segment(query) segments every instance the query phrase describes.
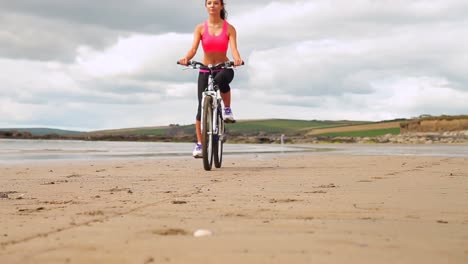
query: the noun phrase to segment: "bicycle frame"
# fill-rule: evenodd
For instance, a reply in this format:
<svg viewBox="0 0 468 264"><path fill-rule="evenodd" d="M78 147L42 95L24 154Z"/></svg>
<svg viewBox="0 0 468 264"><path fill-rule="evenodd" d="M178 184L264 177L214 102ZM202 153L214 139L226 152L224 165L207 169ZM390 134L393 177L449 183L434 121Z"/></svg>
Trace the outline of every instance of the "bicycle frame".
<svg viewBox="0 0 468 264"><path fill-rule="evenodd" d="M205 101L208 96L212 97L212 105L213 113L212 117L213 127L214 129L213 134L217 135L219 131L218 130L218 125L217 120L219 107L217 106L221 105L222 107L222 99L221 94L219 89L215 89L213 74L211 70L210 71L208 82L208 85L206 89L202 94L202 100L201 105L205 105L204 104ZM205 113L204 114L203 107L202 106L201 112L201 116L203 117ZM203 130L203 124L202 122L201 127ZM224 135L220 135L218 136L222 136Z"/></svg>

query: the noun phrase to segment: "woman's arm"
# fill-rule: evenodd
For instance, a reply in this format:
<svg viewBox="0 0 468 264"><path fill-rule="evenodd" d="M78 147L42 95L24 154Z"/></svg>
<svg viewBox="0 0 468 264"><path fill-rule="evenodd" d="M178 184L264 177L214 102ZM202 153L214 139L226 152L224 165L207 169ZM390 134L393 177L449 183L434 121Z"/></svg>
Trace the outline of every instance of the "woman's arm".
<svg viewBox="0 0 468 264"><path fill-rule="evenodd" d="M229 36L229 41L232 55L234 60L235 66L239 66L242 64L242 60L239 52L237 46L237 34L235 29L234 26L230 25L229 26L228 32Z"/></svg>
<svg viewBox="0 0 468 264"><path fill-rule="evenodd" d="M202 34L201 31L203 28L203 24L198 24L194 31L194 36L192 44L192 46L187 53L185 57L179 60L179 63L185 65L187 65L188 61L190 61L195 55L198 49Z"/></svg>

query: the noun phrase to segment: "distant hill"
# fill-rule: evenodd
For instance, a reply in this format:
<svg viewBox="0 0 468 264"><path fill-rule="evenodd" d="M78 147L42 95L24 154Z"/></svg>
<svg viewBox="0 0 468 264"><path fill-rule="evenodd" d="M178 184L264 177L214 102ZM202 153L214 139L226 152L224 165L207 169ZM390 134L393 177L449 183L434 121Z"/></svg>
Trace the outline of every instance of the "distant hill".
<svg viewBox="0 0 468 264"><path fill-rule="evenodd" d="M64 136L69 135L76 135L84 132L79 131L76 131L66 130L47 128L0 128L0 131L10 131L27 132L31 133L34 136L41 136L53 134Z"/></svg>
<svg viewBox="0 0 468 264"><path fill-rule="evenodd" d="M394 121L392 122L381 122L362 124L353 125L341 126L330 128L320 128L311 130L305 135L312 136L330 136L334 137L339 136L360 136L364 137L385 135L386 134L400 134L400 121Z"/></svg>
<svg viewBox="0 0 468 264"><path fill-rule="evenodd" d="M268 119L266 120L255 120L241 121L231 125L228 125L227 128L230 134L249 136L258 135L278 134L293 135L302 135L313 129L336 127L370 123L367 121L348 121L344 120L340 121L306 120L274 119Z"/></svg>
<svg viewBox="0 0 468 264"><path fill-rule="evenodd" d="M110 135L145 135L143 134L151 135L155 135L162 134L173 126L174 125L169 125L171 126L154 126L144 127L126 128L114 129L102 130L98 130L86 132L81 133L81 135L91 136Z"/></svg>
<svg viewBox="0 0 468 264"><path fill-rule="evenodd" d="M263 120L241 120L233 124L227 124L226 128L227 132L230 136L249 136L278 135L283 134L291 136L308 135L311 131L317 131L321 129L326 129L382 123L383 122L355 121L342 120L338 121L316 120L302 120L280 119L265 119ZM193 125L174 125L159 127L150 127L132 128L98 131L94 131L81 134L81 136L89 137L122 136L193 136L195 127ZM369 131L369 127L362 128Z"/></svg>
<svg viewBox="0 0 468 264"><path fill-rule="evenodd" d="M406 134L414 132L439 132L468 130L468 115L435 117L424 115L420 117L409 119L398 119L375 122L371 121L363 121L341 120L336 121L324 120L265 119L259 120L239 120L236 124L226 124L226 134L231 142L263 143L278 139L282 134L291 139L296 139L296 142L311 140L327 141L331 138L349 137L358 138L375 138L384 136ZM167 126L141 127L84 132L45 128L16 128L0 129L0 138L27 138L97 140L116 141L145 141L168 142L191 142L195 141L195 124L186 125L172 124Z"/></svg>

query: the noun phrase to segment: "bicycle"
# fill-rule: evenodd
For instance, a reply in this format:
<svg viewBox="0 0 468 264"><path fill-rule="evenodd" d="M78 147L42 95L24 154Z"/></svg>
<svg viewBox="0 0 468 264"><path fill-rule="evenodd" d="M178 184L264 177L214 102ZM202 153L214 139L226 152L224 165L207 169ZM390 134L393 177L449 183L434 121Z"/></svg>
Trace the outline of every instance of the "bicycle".
<svg viewBox="0 0 468 264"><path fill-rule="evenodd" d="M187 67L195 69L203 69L209 71L208 85L202 95L201 113L202 115L201 121L202 139L202 152L204 169L208 171L212 169L213 159L216 168L221 168L223 155L223 145L225 141L225 123L222 114L222 107L223 103L219 88L214 82L213 71L218 70L232 68L234 67L234 61L229 61L213 65L205 65L202 63L195 61L189 61ZM245 65L243 61L241 65ZM178 61L177 64L181 64Z"/></svg>

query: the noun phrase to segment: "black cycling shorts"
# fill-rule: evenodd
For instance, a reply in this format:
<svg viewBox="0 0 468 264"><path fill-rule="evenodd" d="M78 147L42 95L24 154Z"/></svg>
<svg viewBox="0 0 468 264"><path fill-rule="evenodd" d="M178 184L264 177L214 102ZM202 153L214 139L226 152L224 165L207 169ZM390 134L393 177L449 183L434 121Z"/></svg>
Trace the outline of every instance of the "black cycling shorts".
<svg viewBox="0 0 468 264"><path fill-rule="evenodd" d="M230 84L234 77L234 69L223 69L218 72L214 72L214 84L218 86L221 92L222 93L226 93L230 91ZM201 106L202 94L208 86L209 72L200 72L198 79L198 108L196 118L199 122L201 119Z"/></svg>

